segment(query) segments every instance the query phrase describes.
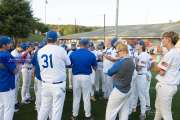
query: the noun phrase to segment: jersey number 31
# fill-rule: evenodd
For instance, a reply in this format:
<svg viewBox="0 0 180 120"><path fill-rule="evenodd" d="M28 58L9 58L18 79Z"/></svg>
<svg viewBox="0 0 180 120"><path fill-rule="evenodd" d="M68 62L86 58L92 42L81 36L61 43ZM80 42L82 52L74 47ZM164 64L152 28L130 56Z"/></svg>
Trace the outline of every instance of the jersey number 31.
<svg viewBox="0 0 180 120"><path fill-rule="evenodd" d="M40 57L44 60L44 64L41 66L44 68L48 68L50 64L51 69L52 68L53 68L52 58L52 54L48 55L46 54L44 54Z"/></svg>

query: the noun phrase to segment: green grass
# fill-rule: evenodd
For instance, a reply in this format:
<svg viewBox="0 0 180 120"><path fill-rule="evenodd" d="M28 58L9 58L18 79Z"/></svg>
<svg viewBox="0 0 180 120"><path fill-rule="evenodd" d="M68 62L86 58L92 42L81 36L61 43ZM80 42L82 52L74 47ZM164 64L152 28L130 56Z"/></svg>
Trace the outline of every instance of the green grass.
<svg viewBox="0 0 180 120"><path fill-rule="evenodd" d="M32 103L28 105L21 105L20 110L19 112L15 113L14 120L36 120L37 114L36 116L36 112L34 109L34 103ZM92 114L95 116L95 120L105 120L106 100L105 102L103 99L99 99L98 101L92 103ZM70 117L72 113L72 101L73 101L72 97L72 93L68 92L67 92L66 96L65 103L63 111L62 120L69 120ZM172 110L173 116L173 120L180 120L180 91L178 91L173 100ZM154 78L153 77L151 84L150 94L151 98L151 104L152 110L148 113L147 118L146 120L153 120L154 118L155 111L154 107L155 97L155 86L156 82ZM83 104L81 100L81 104L79 116L79 120L83 120L84 115L83 108ZM134 119L132 120L139 120L138 115L139 117L139 113L134 113L133 116Z"/></svg>

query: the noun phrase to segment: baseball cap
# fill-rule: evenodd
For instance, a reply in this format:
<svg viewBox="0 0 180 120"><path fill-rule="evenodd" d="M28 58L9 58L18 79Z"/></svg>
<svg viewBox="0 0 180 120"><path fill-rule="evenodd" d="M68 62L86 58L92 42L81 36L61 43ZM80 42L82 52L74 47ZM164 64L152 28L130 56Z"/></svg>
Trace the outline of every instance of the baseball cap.
<svg viewBox="0 0 180 120"><path fill-rule="evenodd" d="M140 40L139 43L140 44L138 45L145 46L145 44L143 40Z"/></svg>
<svg viewBox="0 0 180 120"><path fill-rule="evenodd" d="M26 50L28 46L27 45L26 43L21 43L20 46L23 50Z"/></svg>
<svg viewBox="0 0 180 120"><path fill-rule="evenodd" d="M92 42L90 42L89 45L90 47L94 47L94 43Z"/></svg>
<svg viewBox="0 0 180 120"><path fill-rule="evenodd" d="M0 36L0 46L5 45L11 43L11 38L7 36Z"/></svg>
<svg viewBox="0 0 180 120"><path fill-rule="evenodd" d="M47 37L46 35L47 39L49 39L55 41L57 40L58 36L57 32L53 31L48 31L47 33Z"/></svg>
<svg viewBox="0 0 180 120"><path fill-rule="evenodd" d="M82 45L86 46L89 45L89 39L85 38L81 38L79 44Z"/></svg>
<svg viewBox="0 0 180 120"><path fill-rule="evenodd" d="M111 41L111 46L115 47L118 40L117 38L113 38Z"/></svg>

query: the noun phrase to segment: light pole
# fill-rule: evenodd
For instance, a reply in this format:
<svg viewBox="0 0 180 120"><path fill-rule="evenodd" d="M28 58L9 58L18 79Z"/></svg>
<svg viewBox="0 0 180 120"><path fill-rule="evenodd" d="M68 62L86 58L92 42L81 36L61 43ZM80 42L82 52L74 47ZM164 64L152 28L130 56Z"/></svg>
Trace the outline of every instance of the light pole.
<svg viewBox="0 0 180 120"><path fill-rule="evenodd" d="M46 23L46 5L49 3L47 2L49 1L45 0L45 25Z"/></svg>
<svg viewBox="0 0 180 120"><path fill-rule="evenodd" d="M105 30L106 24L105 25L106 20L105 22L106 18L106 15L104 13L104 41L105 43L106 32Z"/></svg>
<svg viewBox="0 0 180 120"><path fill-rule="evenodd" d="M116 5L116 19L115 24L116 22L115 27L115 37L118 38L118 23L119 9L119 0L117 0Z"/></svg>
<svg viewBox="0 0 180 120"><path fill-rule="evenodd" d="M74 23L75 21L74 26L74 31L76 34L77 30L76 19L75 17L74 21L75 19Z"/></svg>

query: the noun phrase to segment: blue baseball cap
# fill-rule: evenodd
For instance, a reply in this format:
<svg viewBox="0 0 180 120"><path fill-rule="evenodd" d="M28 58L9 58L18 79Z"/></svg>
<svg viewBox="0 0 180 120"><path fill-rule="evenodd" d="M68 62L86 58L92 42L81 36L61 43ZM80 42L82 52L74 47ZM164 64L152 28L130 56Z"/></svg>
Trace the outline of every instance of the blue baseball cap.
<svg viewBox="0 0 180 120"><path fill-rule="evenodd" d="M27 44L25 43L21 43L20 46L24 51L28 48Z"/></svg>
<svg viewBox="0 0 180 120"><path fill-rule="evenodd" d="M89 39L85 38L81 38L79 44L81 45L88 46L90 42L89 43Z"/></svg>
<svg viewBox="0 0 180 120"><path fill-rule="evenodd" d="M118 40L117 38L113 38L111 41L111 46L115 47Z"/></svg>
<svg viewBox="0 0 180 120"><path fill-rule="evenodd" d="M53 31L48 31L47 34L46 38L51 40L56 41L58 37L58 36L57 32Z"/></svg>
<svg viewBox="0 0 180 120"><path fill-rule="evenodd" d="M145 46L145 42L142 40L140 40L139 43L139 45L144 46Z"/></svg>
<svg viewBox="0 0 180 120"><path fill-rule="evenodd" d="M1 46L4 45L12 43L11 42L11 38L7 36L0 36L0 44Z"/></svg>

